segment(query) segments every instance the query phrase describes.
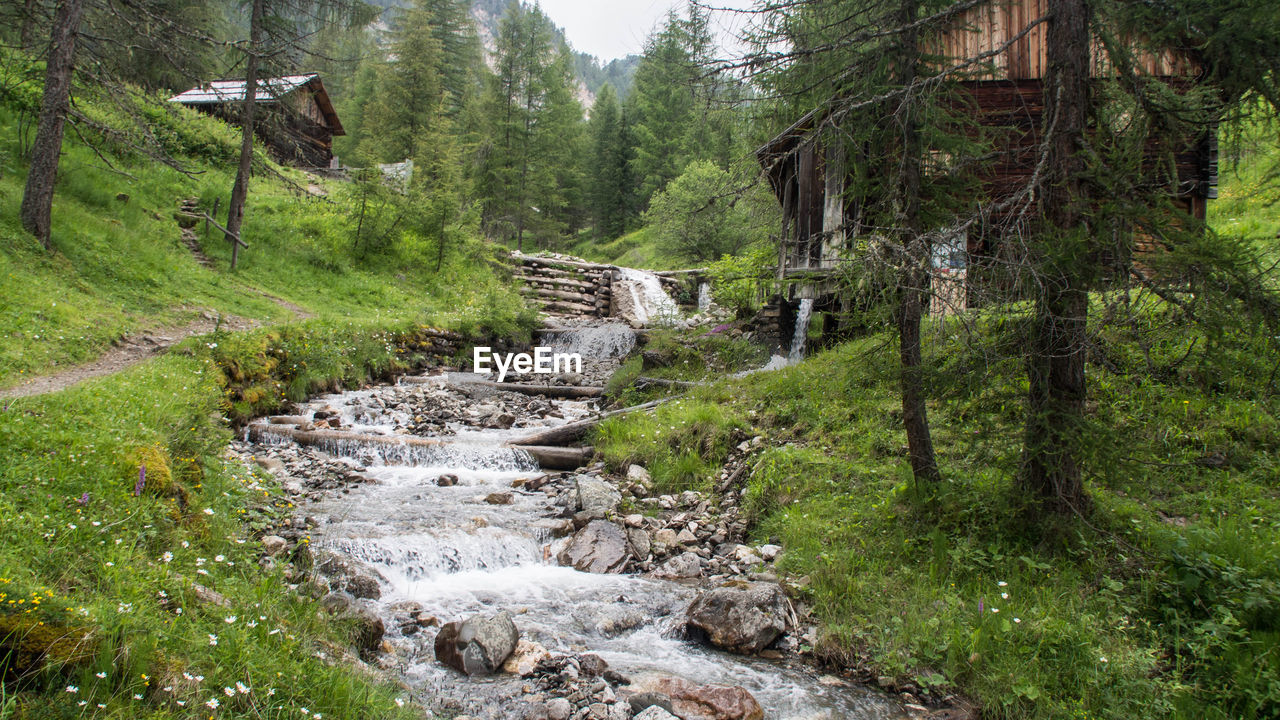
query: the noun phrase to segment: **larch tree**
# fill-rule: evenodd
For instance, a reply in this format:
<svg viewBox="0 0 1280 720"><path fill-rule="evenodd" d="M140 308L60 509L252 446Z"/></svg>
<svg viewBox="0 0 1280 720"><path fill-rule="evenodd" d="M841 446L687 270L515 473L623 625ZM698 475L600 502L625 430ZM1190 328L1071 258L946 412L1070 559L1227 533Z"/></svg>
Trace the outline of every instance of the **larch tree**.
<svg viewBox="0 0 1280 720"><path fill-rule="evenodd" d="M70 105L71 88L75 66L76 43L85 8L85 0L60 0L54 16L46 65L44 88L36 134L31 150L29 167L20 210L20 219L24 228L38 239L47 250L51 245L51 224L52 206L65 124Z"/></svg>

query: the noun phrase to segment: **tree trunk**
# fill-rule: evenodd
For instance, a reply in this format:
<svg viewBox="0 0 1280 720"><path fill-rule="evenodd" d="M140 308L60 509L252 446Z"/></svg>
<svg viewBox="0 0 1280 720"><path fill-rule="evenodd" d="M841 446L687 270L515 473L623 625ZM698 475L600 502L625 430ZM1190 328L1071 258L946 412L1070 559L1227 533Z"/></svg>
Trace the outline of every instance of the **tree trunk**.
<svg viewBox="0 0 1280 720"><path fill-rule="evenodd" d="M916 481L937 482L940 478L930 431L922 373L921 327L924 300L929 290L929 249L922 235L920 218L922 185L920 121L915 91L907 91L898 111L902 153L899 171L899 186L901 209L899 220L905 252L904 267L901 271L898 304L896 315L900 345L900 388L904 427L913 474ZM899 58L895 73L898 86L907 87L916 81L919 59L918 34L914 27L918 12L918 0L902 0L897 25L908 29L902 33Z"/></svg>
<svg viewBox="0 0 1280 720"><path fill-rule="evenodd" d="M246 79L244 104L242 114L242 141L238 168L228 209L227 240L232 243L231 269L235 270L238 259L239 244L234 240L240 236L252 165L257 86L262 27L265 0L254 0L251 13L250 42L246 60Z"/></svg>
<svg viewBox="0 0 1280 720"><path fill-rule="evenodd" d="M1041 293L1037 298L1028 367L1029 386L1021 484L1045 509L1057 512L1083 511L1087 503L1079 464L1080 434L1086 392L1085 351L1090 273L1088 248L1089 238L1084 210L1089 199L1083 178L1084 162L1081 152L1089 113L1090 11L1088 0L1052 0L1046 36L1048 63L1045 119L1054 132L1048 139L1048 163L1041 194L1042 239L1046 246L1038 259Z"/></svg>
<svg viewBox="0 0 1280 720"><path fill-rule="evenodd" d="M22 49L29 52L34 51L36 30L38 26L37 20L40 9L38 0L25 0L21 22L20 41Z"/></svg>
<svg viewBox="0 0 1280 720"><path fill-rule="evenodd" d="M24 228L38 239L46 249L50 248L51 212L66 117L69 109L70 92L74 65L75 43L84 8L83 0L62 0L58 5L52 28L41 108L36 135L31 152L30 165L20 210L20 219Z"/></svg>

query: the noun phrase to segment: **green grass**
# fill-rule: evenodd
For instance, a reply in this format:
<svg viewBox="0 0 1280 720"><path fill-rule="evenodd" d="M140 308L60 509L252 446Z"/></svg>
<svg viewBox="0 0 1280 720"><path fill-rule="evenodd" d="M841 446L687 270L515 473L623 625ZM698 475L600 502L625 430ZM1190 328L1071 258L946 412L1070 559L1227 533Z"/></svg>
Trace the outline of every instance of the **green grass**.
<svg viewBox="0 0 1280 720"><path fill-rule="evenodd" d="M182 174L90 129L103 157L68 132L54 207L53 252L44 251L21 229L17 217L25 177L17 126L34 101L29 84L0 91L0 363L0 387L95 358L111 343L134 331L183 323L201 312L253 318L269 327L242 333L222 331L185 341L157 359L61 392L0 403L0 571L0 719L71 718L411 718L421 714L401 705L408 695L348 663L351 627L322 613L315 601L294 591L284 568L261 568L258 534L293 511L275 479L224 458L233 424L320 390L348 387L444 359L431 328L452 329L471 339L526 336L537 319L513 290L497 249L472 238L467 227L450 236L444 266L436 271L436 241L408 229L377 254L354 252L351 205L344 185L269 166L299 185L320 184L328 198L300 193L267 171L254 179L243 235L250 245L235 273L227 271L228 247L213 235L203 245L216 267L201 267L182 243L172 214L180 197L199 196L207 207L230 189L236 136L226 125L193 113L170 115L159 105L139 104L155 137L194 173ZM84 91L77 108L129 136L133 122ZM219 592L232 603L227 609L196 599L195 583ZM295 303L316 317L301 321L266 294Z"/></svg>
<svg viewBox="0 0 1280 720"><path fill-rule="evenodd" d="M671 256L659 248L651 228L644 227L608 241L598 240L587 235L569 245L564 251L590 261L627 267L655 270L672 270L693 267L693 264Z"/></svg>
<svg viewBox="0 0 1280 720"><path fill-rule="evenodd" d="M933 365L931 419L945 482L935 489L915 486L906 459L891 339L875 336L841 345L791 368L701 387L650 415L627 416L602 423L594 443L612 467L644 463L663 489L706 488L728 453L730 433L739 428L768 439L753 465L743 500L756 542L781 541L783 570L808 582L802 596L821 623L820 657L888 679L894 687L967 695L992 718L1272 718L1280 708L1280 500L1274 480L1280 476L1280 403L1261 383L1274 364L1274 344L1256 337L1178 365L1195 333L1163 308L1148 313L1149 354L1158 371L1148 372L1144 352L1117 330L1099 338L1110 365L1090 367L1089 491L1096 505L1090 516L1032 525L1012 484L1018 468L1025 375L1016 356L1020 324L1005 317L982 320L970 336L959 325L928 329L928 358Z"/></svg>

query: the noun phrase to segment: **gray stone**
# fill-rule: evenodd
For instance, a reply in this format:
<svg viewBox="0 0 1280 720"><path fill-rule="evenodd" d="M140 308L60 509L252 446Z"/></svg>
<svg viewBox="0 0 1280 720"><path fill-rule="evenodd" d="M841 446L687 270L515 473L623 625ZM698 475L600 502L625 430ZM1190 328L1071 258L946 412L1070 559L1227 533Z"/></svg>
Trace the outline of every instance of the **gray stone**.
<svg viewBox="0 0 1280 720"><path fill-rule="evenodd" d="M759 551L762 558L766 561L773 561L780 554L782 550L781 546L772 544L767 544L759 547Z"/></svg>
<svg viewBox="0 0 1280 720"><path fill-rule="evenodd" d="M488 494L485 498L485 502L492 505L509 505L513 503L513 493L509 492L495 492Z"/></svg>
<svg viewBox="0 0 1280 720"><path fill-rule="evenodd" d="M690 606L686 615L687 627L693 636L704 638L711 644L724 649L744 654L755 654L766 648L787 630L792 612L789 601L777 584L733 582L701 593Z"/></svg>
<svg viewBox="0 0 1280 720"><path fill-rule="evenodd" d="M261 540L265 554L270 557L274 557L286 552L289 543L282 537L275 535L266 535Z"/></svg>
<svg viewBox="0 0 1280 720"><path fill-rule="evenodd" d="M580 510L594 518L602 518L615 510L621 502L621 495L612 485L592 476L579 474L576 478L576 499Z"/></svg>
<svg viewBox="0 0 1280 720"><path fill-rule="evenodd" d="M678 579L700 577L702 573L702 562L697 554L690 552L685 552L666 561L653 573L657 577Z"/></svg>
<svg viewBox="0 0 1280 720"><path fill-rule="evenodd" d="M559 562L584 572L601 573L619 573L623 571L630 557L627 539L622 529L615 524L604 520L593 520L570 539L558 556Z"/></svg>
<svg viewBox="0 0 1280 720"><path fill-rule="evenodd" d="M371 654L376 652L380 648L385 632L385 625L379 614L368 608L360 607L351 612L349 616L355 619L355 626L353 638L356 648L363 652Z"/></svg>
<svg viewBox="0 0 1280 720"><path fill-rule="evenodd" d="M633 464L628 467L627 474L627 479L634 482L645 483L649 482L651 478L649 472L643 467L639 465Z"/></svg>
<svg viewBox="0 0 1280 720"><path fill-rule="evenodd" d="M362 574L357 574L349 578L345 585L345 589L357 598L372 599L379 599L381 596L381 590L377 579L370 575Z"/></svg>
<svg viewBox="0 0 1280 720"><path fill-rule="evenodd" d="M330 614L335 615L345 613L352 609L355 605L355 597L346 591L337 591L326 594L320 601L321 608Z"/></svg>
<svg viewBox="0 0 1280 720"><path fill-rule="evenodd" d="M677 533L673 530L664 528L659 530L654 534L653 539L656 543L663 545L669 548L677 545L679 541Z"/></svg>
<svg viewBox="0 0 1280 720"><path fill-rule="evenodd" d="M435 640L434 647L437 660L450 667L470 675L491 674L497 671L516 648L519 638L519 633L510 616L505 611L496 614L476 615L460 622L450 622L442 627Z"/></svg>
<svg viewBox="0 0 1280 720"><path fill-rule="evenodd" d="M572 714L573 708L569 701L563 698L555 698L547 702L547 713L549 720L568 720Z"/></svg>
<svg viewBox="0 0 1280 720"><path fill-rule="evenodd" d="M633 716L633 720L679 720L676 716L672 714L658 705L648 705L644 710Z"/></svg>
<svg viewBox="0 0 1280 720"><path fill-rule="evenodd" d="M637 528L627 528L626 533L629 547L634 557L642 560L648 557L651 551L651 540L649 534L645 530Z"/></svg>

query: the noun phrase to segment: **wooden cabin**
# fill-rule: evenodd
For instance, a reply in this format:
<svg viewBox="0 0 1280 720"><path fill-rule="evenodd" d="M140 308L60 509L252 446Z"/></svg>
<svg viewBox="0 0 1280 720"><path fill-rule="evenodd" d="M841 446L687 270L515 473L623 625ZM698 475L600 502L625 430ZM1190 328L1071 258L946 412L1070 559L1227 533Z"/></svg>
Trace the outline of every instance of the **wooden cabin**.
<svg viewBox="0 0 1280 720"><path fill-rule="evenodd" d="M255 97L258 104L256 131L270 153L280 162L302 167L327 168L333 163L332 138L345 132L319 74L307 73L259 80ZM219 80L200 85L173 97L169 100L214 115L234 124L241 120L246 82L241 80Z"/></svg>
<svg viewBox="0 0 1280 720"><path fill-rule="evenodd" d="M1049 0L994 0L965 10L947 29L933 38L929 51L945 64L981 56L989 59L957 73L963 95L959 107L975 116L981 133L998 139L996 156L979 177L979 204L993 209L1018 192L1032 179L1043 128L1044 80L1047 68L1044 21ZM787 281L787 301L799 297L818 298L819 306L832 303L822 295L834 285L826 280L840 263L853 261L850 239L863 234L858 222L858 199L849 197L845 185L853 170L843 142L831 140L838 134L827 110L816 110L806 115L756 151L782 208L783 218L777 279ZM985 217L985 227L999 228L999 232L986 232L982 223L955 241L955 246L936 249L933 263L935 304L964 307L977 303L972 288L983 260L999 257L1003 249L996 246L1008 226L998 214ZM1215 128L1208 128L1200 141L1173 153L1178 178L1170 193L1189 214L1204 220L1207 200L1216 197L1217 149ZM1195 82L1196 66L1188 53L1137 54L1134 69L1150 78L1185 88ZM1169 176L1154 171L1163 154L1158 140L1150 142L1147 183ZM1114 74L1103 49L1095 42L1093 72L1096 78Z"/></svg>

